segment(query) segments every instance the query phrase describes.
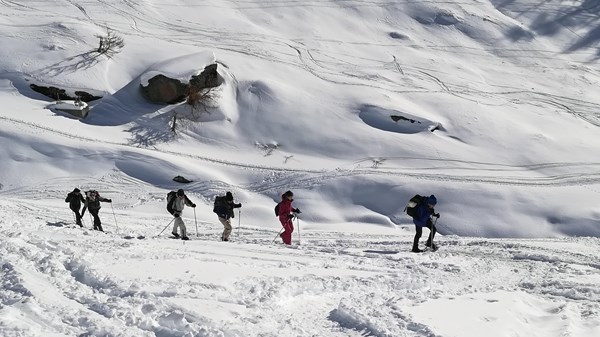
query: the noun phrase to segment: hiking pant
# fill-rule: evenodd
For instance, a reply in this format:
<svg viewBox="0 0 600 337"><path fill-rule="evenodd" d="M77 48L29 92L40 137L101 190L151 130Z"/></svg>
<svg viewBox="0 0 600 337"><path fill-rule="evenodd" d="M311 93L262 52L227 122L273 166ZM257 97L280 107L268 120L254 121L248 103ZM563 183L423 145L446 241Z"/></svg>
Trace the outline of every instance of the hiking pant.
<svg viewBox="0 0 600 337"><path fill-rule="evenodd" d="M103 229L101 225L101 221L98 214L99 210L100 209L88 209L89 213L93 216L93 229L96 230L103 231Z"/></svg>
<svg viewBox="0 0 600 337"><path fill-rule="evenodd" d="M436 233L436 228L433 224L430 219L429 219L426 226L423 226L430 230L430 234L426 243L426 246L431 246L431 244ZM415 225L416 231L413 244L413 250L414 250L419 247L418 246L419 239L421 238L422 234L422 229L423 227Z"/></svg>
<svg viewBox="0 0 600 337"><path fill-rule="evenodd" d="M293 221L285 215L286 216L280 216L279 219L284 229L283 234L282 232L281 236L282 239L285 244L290 245L292 240L292 233L294 229L293 225Z"/></svg>
<svg viewBox="0 0 600 337"><path fill-rule="evenodd" d="M182 237L186 237L187 236L186 227L181 217L181 216L175 218L174 224L173 228L172 233L178 233L178 227L181 231L181 235Z"/></svg>
<svg viewBox="0 0 600 337"><path fill-rule="evenodd" d="M82 226L82 216L79 211L80 210L71 208L71 210L75 213L76 223L77 225Z"/></svg>
<svg viewBox="0 0 600 337"><path fill-rule="evenodd" d="M222 240L228 240L232 230L231 220L226 218L218 217L219 221L221 222L224 227L224 230L222 236Z"/></svg>

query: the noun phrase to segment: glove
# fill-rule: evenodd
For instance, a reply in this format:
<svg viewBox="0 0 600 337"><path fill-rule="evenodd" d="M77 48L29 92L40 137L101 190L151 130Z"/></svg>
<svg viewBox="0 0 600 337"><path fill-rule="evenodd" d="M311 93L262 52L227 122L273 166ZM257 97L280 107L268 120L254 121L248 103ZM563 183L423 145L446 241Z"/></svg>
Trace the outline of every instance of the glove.
<svg viewBox="0 0 600 337"><path fill-rule="evenodd" d="M181 217L180 216L180 212L174 212L173 214L175 218Z"/></svg>
<svg viewBox="0 0 600 337"><path fill-rule="evenodd" d="M236 205L238 206L236 207L241 208L242 206L242 204L240 203Z"/></svg>
<svg viewBox="0 0 600 337"><path fill-rule="evenodd" d="M440 214L438 213L436 213L431 216L438 218L439 220Z"/></svg>
<svg viewBox="0 0 600 337"><path fill-rule="evenodd" d="M196 207L196 204L192 203L191 207L194 208Z"/></svg>
<svg viewBox="0 0 600 337"><path fill-rule="evenodd" d="M112 203L112 199L108 199L107 201L108 203Z"/></svg>
<svg viewBox="0 0 600 337"><path fill-rule="evenodd" d="M289 214L287 216L288 219L292 219L294 216L295 215Z"/></svg>
<svg viewBox="0 0 600 337"><path fill-rule="evenodd" d="M302 212L297 208L295 209L293 209L294 214L295 213L299 213L298 214Z"/></svg>

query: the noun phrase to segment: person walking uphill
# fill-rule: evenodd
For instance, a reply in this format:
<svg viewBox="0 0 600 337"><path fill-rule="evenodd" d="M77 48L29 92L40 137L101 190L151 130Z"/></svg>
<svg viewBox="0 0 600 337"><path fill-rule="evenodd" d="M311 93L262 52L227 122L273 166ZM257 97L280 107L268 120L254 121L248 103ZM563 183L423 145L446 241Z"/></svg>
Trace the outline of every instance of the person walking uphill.
<svg viewBox="0 0 600 337"><path fill-rule="evenodd" d="M179 189L177 192L173 191L169 192L167 198L168 203L167 205L167 209L175 218L174 225L172 233L175 238L180 238L180 236L182 240L189 240L189 237L187 235L186 227L181 217L182 211L186 205L190 207L195 208L196 206L185 194L183 189ZM178 228L180 229L181 235L178 234Z"/></svg>
<svg viewBox="0 0 600 337"><path fill-rule="evenodd" d="M282 200L279 204L278 213L279 219L285 231L280 235L283 241L286 245L290 245L292 238L292 233L294 229L292 220L295 216L291 213L301 213L299 209L294 209L292 206L293 198L293 194L291 191L287 191L281 196Z"/></svg>
<svg viewBox="0 0 600 337"><path fill-rule="evenodd" d="M416 206L415 215L413 218L413 222L416 227L416 232L413 243L412 252L423 252L419 248L419 240L422 235L422 228L426 227L430 230L430 234L426 244L427 247L431 247L434 251L438 247L433 243L433 239L436 233L436 228L431 219L431 215L439 218L439 213L435 213L434 207L437 203L437 198L433 195L428 197L424 197L422 202Z"/></svg>
<svg viewBox="0 0 600 337"><path fill-rule="evenodd" d="M231 221L230 219L235 217L233 209L242 207L242 203L234 204L233 199L232 193L228 191L225 196L217 196L215 200L213 212L217 214L219 221L223 224L224 228L221 239L223 241L229 241L229 237L232 231Z"/></svg>
<svg viewBox="0 0 600 337"><path fill-rule="evenodd" d="M85 192L86 196L85 201L85 205L82 211L82 217L86 209L88 209L90 214L93 216L93 229L96 230L103 231L102 224L101 226L101 221L98 214L101 207L100 202L105 202L112 203L112 199L102 198L98 192L94 190L89 191Z"/></svg>
<svg viewBox="0 0 600 337"><path fill-rule="evenodd" d="M82 219L83 213L80 213L82 203L85 203L85 200L77 187L72 192L68 193L67 198L66 196L65 202L69 203L69 207L75 214L76 220L76 224L83 228Z"/></svg>

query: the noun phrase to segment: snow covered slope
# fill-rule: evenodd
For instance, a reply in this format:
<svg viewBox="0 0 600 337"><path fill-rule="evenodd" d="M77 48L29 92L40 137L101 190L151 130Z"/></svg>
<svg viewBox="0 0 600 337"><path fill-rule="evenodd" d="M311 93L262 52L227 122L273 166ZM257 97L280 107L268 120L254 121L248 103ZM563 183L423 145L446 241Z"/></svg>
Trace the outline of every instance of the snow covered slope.
<svg viewBox="0 0 600 337"><path fill-rule="evenodd" d="M134 1L98 0L1 1L0 6L0 336L482 336L594 336L600 334L598 245L600 234L600 137L598 1L476 1L462 2L202 0ZM146 102L138 90L156 70L175 75L198 73L214 56L223 84L215 91L216 99L195 123L180 119L177 134L169 130L173 113L190 110L184 105L159 105ZM414 228L402 209L414 193L437 195L441 249L437 253L409 254ZM96 189L113 201L100 211L107 235L86 229L76 228L64 198L74 187ZM55 102L29 89L31 84L82 90L104 97L90 103L89 117L80 120L50 109ZM303 211L292 249L271 243L280 227L272 208L287 189L295 191L295 205ZM198 207L184 210L184 219L193 237L191 242L164 239L172 219L165 209L166 192L183 187ZM211 209L214 197L229 191L244 205L233 221L237 229L232 243L217 242L222 228ZM107 28L124 38L125 47L111 59L94 52ZM193 181L185 186L171 180L178 174Z"/></svg>

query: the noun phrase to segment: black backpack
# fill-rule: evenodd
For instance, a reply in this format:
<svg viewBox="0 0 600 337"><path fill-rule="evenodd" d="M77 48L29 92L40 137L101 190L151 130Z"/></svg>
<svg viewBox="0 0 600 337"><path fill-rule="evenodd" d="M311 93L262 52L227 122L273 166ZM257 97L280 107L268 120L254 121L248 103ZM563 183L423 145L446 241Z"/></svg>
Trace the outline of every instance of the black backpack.
<svg viewBox="0 0 600 337"><path fill-rule="evenodd" d="M176 192L174 191L172 191L167 194L167 209L169 213L173 214L174 210L173 209L173 202L175 201L176 197Z"/></svg>
<svg viewBox="0 0 600 337"><path fill-rule="evenodd" d="M215 199L213 208L213 212L219 214L225 213L227 210L225 196L216 196Z"/></svg>
<svg viewBox="0 0 600 337"><path fill-rule="evenodd" d="M86 202L88 206L88 209L99 209L100 207L99 193L95 190L90 190L85 192L86 198Z"/></svg>
<svg viewBox="0 0 600 337"><path fill-rule="evenodd" d="M410 199L405 208L405 212L410 216L413 218L416 216L417 209L419 205L421 205L426 197L422 196L421 196L417 194Z"/></svg>
<svg viewBox="0 0 600 337"><path fill-rule="evenodd" d="M278 203L277 204L274 209L276 217L277 216L279 216L279 211L280 203L282 202Z"/></svg>

